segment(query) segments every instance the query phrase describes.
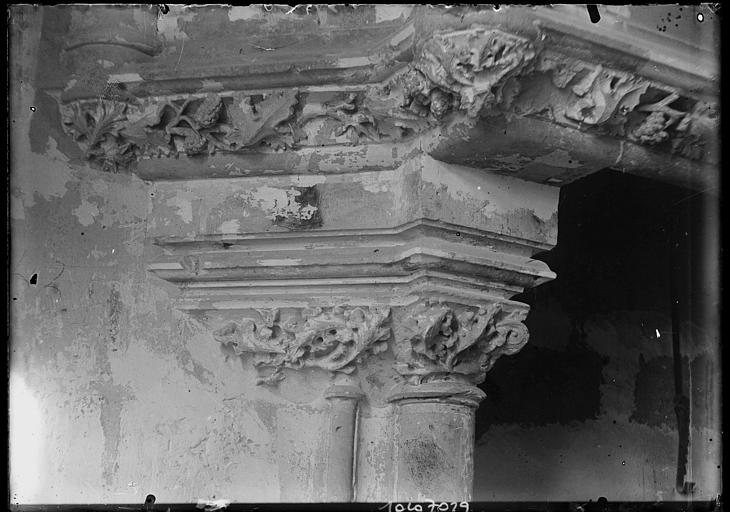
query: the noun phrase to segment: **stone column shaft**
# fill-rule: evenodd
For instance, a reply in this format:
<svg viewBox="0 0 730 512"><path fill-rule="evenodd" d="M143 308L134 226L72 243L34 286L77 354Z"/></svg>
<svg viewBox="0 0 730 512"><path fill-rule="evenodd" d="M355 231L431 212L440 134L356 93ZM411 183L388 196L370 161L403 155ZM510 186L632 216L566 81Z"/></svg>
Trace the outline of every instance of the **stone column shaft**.
<svg viewBox="0 0 730 512"><path fill-rule="evenodd" d="M353 498L353 471L356 436L356 422L358 402L364 395L356 386L330 386L325 395L331 405L330 419L329 446L327 455L325 500L333 502L351 502Z"/></svg>
<svg viewBox="0 0 730 512"><path fill-rule="evenodd" d="M396 501L470 501L472 493L475 408L484 395L480 390L463 384L446 382L414 387L400 391L391 397L395 407L396 436L394 441L395 471L392 499Z"/></svg>

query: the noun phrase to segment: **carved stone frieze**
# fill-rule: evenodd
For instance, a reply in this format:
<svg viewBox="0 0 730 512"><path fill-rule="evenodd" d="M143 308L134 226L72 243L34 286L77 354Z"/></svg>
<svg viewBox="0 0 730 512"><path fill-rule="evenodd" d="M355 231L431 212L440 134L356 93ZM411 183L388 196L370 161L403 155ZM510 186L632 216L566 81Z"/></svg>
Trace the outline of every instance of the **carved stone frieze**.
<svg viewBox="0 0 730 512"><path fill-rule="evenodd" d="M138 158L170 157L182 154L192 156L217 152L242 152L265 149L278 150L309 146L400 140L434 125L431 121L402 108L402 89L398 89L396 80L389 87L366 92L333 92L329 100L319 100L297 90L275 91L264 94L233 93L226 95L211 93L204 97L194 96L182 99L166 99L160 106L153 100L127 101L105 99L80 101L60 106L64 129L79 145L88 161L104 170L116 172L127 168Z"/></svg>
<svg viewBox="0 0 730 512"><path fill-rule="evenodd" d="M402 323L396 327L396 370L413 385L438 380L463 380L474 385L482 382L486 373L500 356L516 354L529 340L529 333L523 322L529 312L527 307L506 306L498 302L478 308L425 302L413 306Z"/></svg>
<svg viewBox="0 0 730 512"><path fill-rule="evenodd" d="M276 150L319 145L398 141L435 127L452 111L474 119L485 106L502 102L504 84L524 70L536 53L528 41L499 31L476 28L471 30L435 35L424 44L420 55L412 64L383 83L364 86L360 91L332 91L328 97L296 89L277 90L258 94L237 92L156 99L127 98L84 100L61 106L63 123L66 130L79 144L88 160L105 170L116 171L126 168L137 158L203 154L218 151L239 152L267 146Z"/></svg>
<svg viewBox="0 0 730 512"><path fill-rule="evenodd" d="M129 167L136 159L222 152L256 152L344 144L402 141L452 121L473 122L483 114L531 115L583 130L616 137L694 159L702 159L718 127L717 106L694 99L669 86L662 85L633 74L568 57L542 48L542 44L494 29L475 27L470 29L433 34L421 43L411 63L381 83L364 85L358 89L333 87L314 91L305 87L252 92L248 91L137 98L130 94L61 104L63 127L78 143L89 161L105 170L115 171Z"/></svg>
<svg viewBox="0 0 730 512"><path fill-rule="evenodd" d="M213 336L219 342L232 347L236 354L252 354L255 366L274 369L270 375L259 380L259 384L272 384L284 379L283 368L299 369L305 367L315 367L334 372L352 373L358 362L368 354L375 354L386 350L391 331L388 322L390 314L389 308L367 307L336 307L326 311L321 308L305 309L282 317L278 309L258 311L261 320L245 319L238 322L230 322L213 332Z"/></svg>
<svg viewBox="0 0 730 512"><path fill-rule="evenodd" d="M590 126L600 126L605 124L619 126L625 123L627 114L635 109L639 103L639 99L647 90L649 83L641 78L625 73L604 69L602 65L595 65L575 60L569 60L547 53L538 60L537 70L541 72L551 72L552 84L561 89L567 89L572 95L562 109L557 109L553 114L561 117L560 121L584 124Z"/></svg>
<svg viewBox="0 0 730 512"><path fill-rule="evenodd" d="M539 94L536 90L528 91L518 102L518 113L545 117L552 121L601 134L620 137L632 142L664 149L669 152L694 160L704 160L704 146L711 144L719 123L717 106L690 97L671 87L648 80L633 74L606 68L601 65L573 59L551 52L545 51L538 57L535 68L538 73L548 74L556 91L545 90L545 83L537 82L534 88L542 88ZM524 105L529 105L527 109L519 108Z"/></svg>
<svg viewBox="0 0 730 512"><path fill-rule="evenodd" d="M91 162L100 164L103 169L115 171L127 166L138 157L156 157L183 154L190 156L203 153L211 153L217 150L234 151L244 150L265 143L275 147L287 145L279 130L279 125L291 117L297 101L297 91L289 90L254 96L238 93L225 96L211 93L203 97L192 96L185 99L167 99L160 104L153 100L140 101L94 100L83 101L61 106L61 112L65 129L79 144Z"/></svg>

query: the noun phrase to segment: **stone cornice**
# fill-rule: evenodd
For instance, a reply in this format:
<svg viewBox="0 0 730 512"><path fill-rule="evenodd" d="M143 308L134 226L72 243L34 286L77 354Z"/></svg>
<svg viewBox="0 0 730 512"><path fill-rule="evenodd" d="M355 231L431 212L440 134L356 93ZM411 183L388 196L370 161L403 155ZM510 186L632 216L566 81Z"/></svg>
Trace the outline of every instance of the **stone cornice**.
<svg viewBox="0 0 730 512"><path fill-rule="evenodd" d="M303 87L282 89L212 92L142 98L131 96L122 89L110 89L106 99L80 100L61 106L64 129L76 140L89 162L111 172L135 167L139 159L194 157L219 152L223 154L264 155L317 147L397 143L425 137L448 137L453 128L458 133L494 116L534 117L602 138L614 138L626 144L644 146L658 153L699 163L717 161L718 105L700 100L679 89L637 75L564 55L556 48L544 48L544 42L477 25L465 30L436 32L422 43L410 65L379 83L362 86Z"/></svg>
<svg viewBox="0 0 730 512"><path fill-rule="evenodd" d="M151 273L182 286L182 294L176 305L183 310L231 310L263 306L262 301L276 300L282 307L300 307L314 301L323 305L334 306L345 301L351 304L368 304L374 301L394 306L412 303L419 298L438 297L458 303L477 304L497 298L507 298L555 277L543 262L531 259L531 254L548 248L545 244L426 219L421 219L396 228L349 230L326 230L274 233L251 233L243 235L212 235L198 239L161 239L156 242L169 254L148 266Z"/></svg>

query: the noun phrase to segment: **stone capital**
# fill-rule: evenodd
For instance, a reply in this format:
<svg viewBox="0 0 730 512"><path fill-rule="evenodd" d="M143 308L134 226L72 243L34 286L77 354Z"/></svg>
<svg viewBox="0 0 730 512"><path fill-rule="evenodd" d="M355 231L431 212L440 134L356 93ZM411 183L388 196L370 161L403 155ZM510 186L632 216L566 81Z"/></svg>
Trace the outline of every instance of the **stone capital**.
<svg viewBox="0 0 730 512"><path fill-rule="evenodd" d="M386 350L391 333L389 321L390 311L388 307L361 307L310 308L290 311L283 314L277 309L258 310L255 318L243 318L239 321L230 321L213 331L214 340L231 347L237 355L251 355L254 365L268 371L268 375L259 379L258 384L274 384L284 378L283 368L297 369L313 367L333 372L349 374L355 371L357 365L369 354L375 354ZM334 393L341 388L333 388Z"/></svg>
<svg viewBox="0 0 730 512"><path fill-rule="evenodd" d="M527 305L511 301L502 302L498 301L488 302L478 306L469 306L430 301L423 301L401 311L402 319L394 325L396 361L395 368L408 384L414 385L439 382L457 382L475 385L481 383L499 356L516 354L529 340L529 332L523 322L530 310Z"/></svg>

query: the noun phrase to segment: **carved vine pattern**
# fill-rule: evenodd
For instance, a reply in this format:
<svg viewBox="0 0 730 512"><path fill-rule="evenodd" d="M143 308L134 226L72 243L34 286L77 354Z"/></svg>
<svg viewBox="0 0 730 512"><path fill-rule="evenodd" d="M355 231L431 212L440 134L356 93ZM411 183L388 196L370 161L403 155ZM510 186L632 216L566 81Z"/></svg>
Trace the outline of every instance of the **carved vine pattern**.
<svg viewBox="0 0 730 512"><path fill-rule="evenodd" d="M81 101L61 106L64 128L79 144L87 160L107 171L127 169L136 159L184 154L192 156L220 151L259 151L263 145L277 151L310 145L398 141L455 120L472 120L489 113L513 113L546 116L555 122L620 137L641 144L661 147L687 158L703 159L706 142L717 129L717 107L684 96L678 91L630 74L556 54L522 38L496 30L477 27L466 30L435 34L422 44L412 64L383 83L365 86L359 91L334 93L324 100L304 91L289 89L257 94L242 93L195 95L164 100L108 99ZM557 94L545 90L543 81L530 89L533 77L547 74Z"/></svg>
<svg viewBox="0 0 730 512"><path fill-rule="evenodd" d="M391 335L390 327L387 323L390 315L389 308L336 307L326 311L321 308L306 309L282 319L278 310L259 310L260 320L244 319L239 322L230 322L212 333L218 342L231 346L237 355L251 354L255 366L271 368L273 373L259 380L258 384L274 384L284 378L282 370L288 368L316 367L334 372L352 373L360 361L368 354L376 354L385 350Z"/></svg>
<svg viewBox="0 0 730 512"><path fill-rule="evenodd" d="M529 333L523 322L527 315L528 309L508 309L498 302L478 309L442 304L420 303L408 311L407 317L399 327L396 370L408 380L415 384L445 378L451 379L458 377L475 384L480 383L499 357L517 353L528 341Z"/></svg>

